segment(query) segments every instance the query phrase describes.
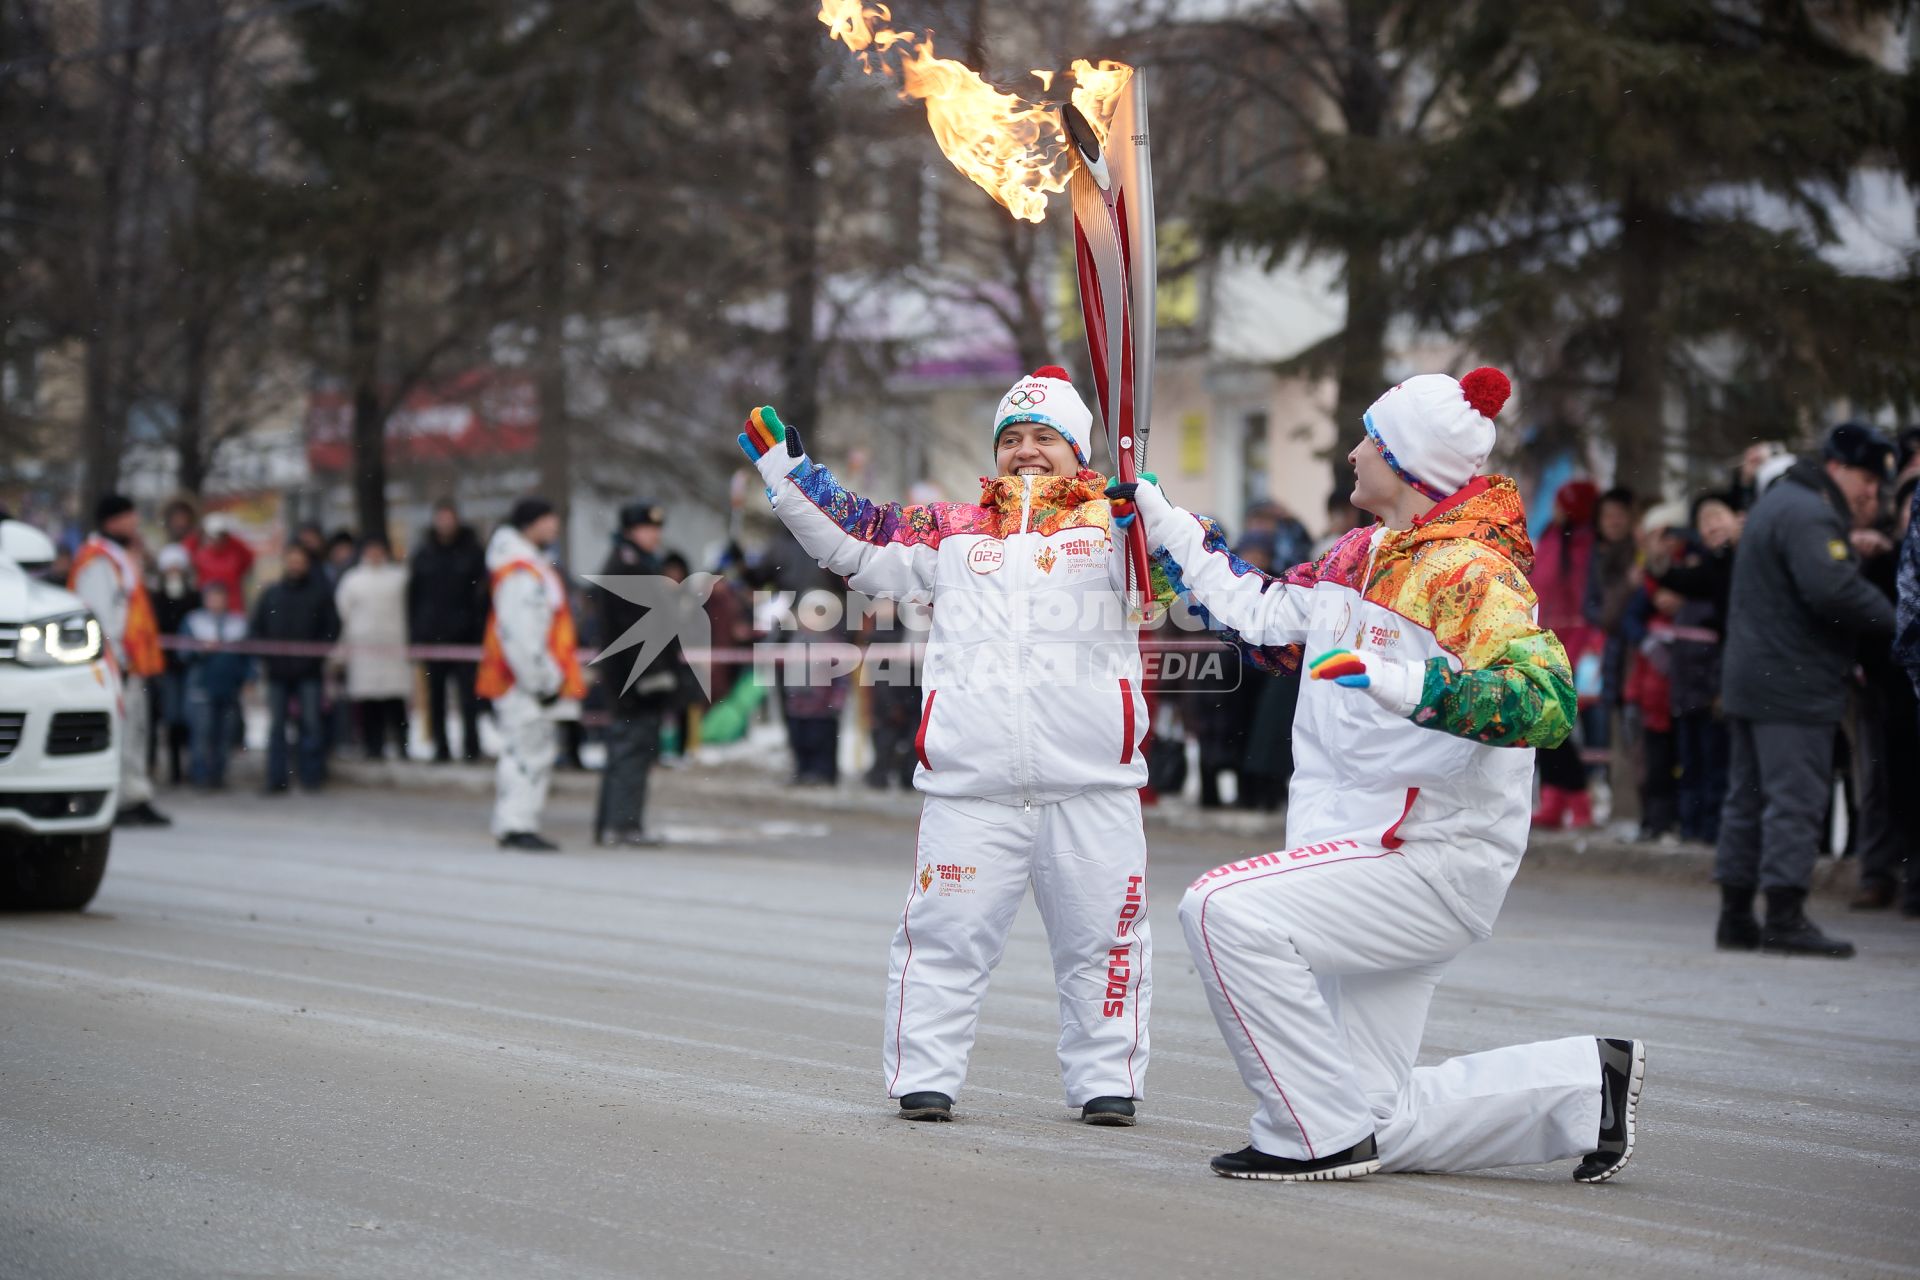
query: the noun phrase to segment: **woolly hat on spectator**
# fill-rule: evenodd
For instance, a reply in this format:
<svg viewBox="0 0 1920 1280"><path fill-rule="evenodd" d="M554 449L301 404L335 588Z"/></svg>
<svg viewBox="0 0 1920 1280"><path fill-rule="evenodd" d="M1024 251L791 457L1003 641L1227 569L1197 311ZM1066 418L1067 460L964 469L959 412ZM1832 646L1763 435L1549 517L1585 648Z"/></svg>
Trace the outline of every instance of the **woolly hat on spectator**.
<svg viewBox="0 0 1920 1280"><path fill-rule="evenodd" d="M540 519L555 512L552 502L537 496L528 496L518 500L510 511L509 522L516 530L524 531Z"/></svg>
<svg viewBox="0 0 1920 1280"><path fill-rule="evenodd" d="M1496 369L1482 366L1458 381L1445 374L1424 374L1407 379L1377 399L1364 416L1365 427L1395 474L1424 496L1440 502L1466 485L1485 465L1495 441L1494 418L1507 401L1511 388L1508 377Z"/></svg>
<svg viewBox="0 0 1920 1280"><path fill-rule="evenodd" d="M110 520L135 509L135 503L128 497L118 492L110 492L100 497L96 503L95 512L95 525L103 525Z"/></svg>
<svg viewBox="0 0 1920 1280"><path fill-rule="evenodd" d="M1069 442L1082 466L1089 465L1088 439L1093 423L1092 413L1074 389L1065 370L1057 366L1044 366L1014 384L1000 402L995 414L994 437L996 445L1001 431L1009 425L1026 422L1040 423L1051 427Z"/></svg>

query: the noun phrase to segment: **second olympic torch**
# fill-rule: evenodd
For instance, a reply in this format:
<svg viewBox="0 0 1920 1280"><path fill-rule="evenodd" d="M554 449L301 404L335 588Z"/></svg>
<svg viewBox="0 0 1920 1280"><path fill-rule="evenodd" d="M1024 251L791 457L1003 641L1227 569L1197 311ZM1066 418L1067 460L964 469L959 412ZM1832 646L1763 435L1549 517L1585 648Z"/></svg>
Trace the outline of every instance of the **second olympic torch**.
<svg viewBox="0 0 1920 1280"><path fill-rule="evenodd" d="M1110 453L1121 481L1134 481L1145 466L1150 425L1155 332L1156 280L1155 229L1145 90L1141 72L1136 68L1118 102L1103 145L1085 117L1069 103L1061 111L1076 163L1069 184L1073 212L1077 278L1093 376ZM1129 529L1126 584L1128 608L1144 613L1151 593L1145 532L1138 518Z"/></svg>

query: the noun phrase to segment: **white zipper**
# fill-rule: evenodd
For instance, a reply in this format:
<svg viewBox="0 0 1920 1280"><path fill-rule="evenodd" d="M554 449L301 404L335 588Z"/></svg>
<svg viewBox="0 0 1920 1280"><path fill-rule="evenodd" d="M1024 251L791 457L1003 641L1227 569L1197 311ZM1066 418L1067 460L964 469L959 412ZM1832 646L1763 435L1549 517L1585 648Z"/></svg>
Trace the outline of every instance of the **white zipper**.
<svg viewBox="0 0 1920 1280"><path fill-rule="evenodd" d="M1019 682L1014 699L1016 710L1016 731L1020 768L1020 785L1024 812L1030 813L1032 809L1030 790L1032 776L1026 711L1025 655L1026 617L1024 612L1025 592L1015 599L1015 647L1016 676ZM1020 534L1027 534L1030 520L1033 476L1021 476L1023 487Z"/></svg>

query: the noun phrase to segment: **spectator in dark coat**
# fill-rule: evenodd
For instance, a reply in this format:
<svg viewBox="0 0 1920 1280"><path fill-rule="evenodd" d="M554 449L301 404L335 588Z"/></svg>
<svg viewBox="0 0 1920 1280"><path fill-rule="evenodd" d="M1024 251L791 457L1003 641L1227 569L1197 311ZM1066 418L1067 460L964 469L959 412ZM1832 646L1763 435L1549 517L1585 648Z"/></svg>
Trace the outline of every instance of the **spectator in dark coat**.
<svg viewBox="0 0 1920 1280"><path fill-rule="evenodd" d="M1720 809L1726 786L1727 737L1719 703L1723 644L1734 559L1742 524L1729 493L1709 493L1696 499L1692 507L1692 538L1684 555L1655 574L1659 587L1677 594L1682 602L1673 617L1672 672L1672 711L1679 776L1679 819L1683 838L1711 844L1717 840Z"/></svg>
<svg viewBox="0 0 1920 1280"><path fill-rule="evenodd" d="M1846 707L1847 690L1862 644L1887 645L1893 634L1891 603L1862 576L1851 534L1869 527L1879 515L1882 487L1891 474L1893 447L1872 428L1846 423L1829 434L1823 457L1802 459L1754 504L1733 571L1722 689L1730 736L1730 774L1717 851L1716 876L1724 897L1716 943L1724 948L1849 957L1853 945L1827 936L1806 917L1804 906L1831 793L1835 734ZM1753 919L1755 892L1766 894L1765 927Z"/></svg>
<svg viewBox="0 0 1920 1280"><path fill-rule="evenodd" d="M631 671L641 651L633 649L611 663L611 708L596 825L596 838L605 845L652 846L661 842L648 828L646 818L650 773L660 753L663 721L677 709L682 686L680 645L677 638L658 651L643 670ZM663 509L650 501L628 502L619 513L620 526L599 576L605 577L659 578L666 575L661 549L665 515ZM601 627L601 647L613 645L652 613L653 608L597 584L592 590Z"/></svg>
<svg viewBox="0 0 1920 1280"><path fill-rule="evenodd" d="M1903 916L1920 919L1920 786L1920 709L1913 682L1894 647L1868 643L1861 653L1861 681L1853 691L1852 743L1858 819L1855 845L1859 860L1859 887L1850 907L1856 910L1884 909L1899 901ZM1910 542L1912 505L1920 475L1909 476L1895 493L1895 518L1883 539L1857 539L1856 548L1868 552L1862 568L1868 580L1899 608L1902 542Z"/></svg>
<svg viewBox="0 0 1920 1280"><path fill-rule="evenodd" d="M407 599L410 644L478 647L483 640L491 589L484 549L472 528L462 522L452 500L441 500L434 508L431 526L421 538L412 558ZM471 761L479 759L477 724L479 709L475 685L477 663L469 659L439 657L425 660L430 728L437 764L453 759L448 735L448 688L450 684L459 699L461 723L461 759Z"/></svg>
<svg viewBox="0 0 1920 1280"><path fill-rule="evenodd" d="M316 570L305 547L295 543L285 551L282 578L262 591L255 605L250 630L256 641L292 642L314 648L309 652L267 654L263 661L270 717L266 785L268 793L285 793L290 783L287 734L289 718L295 722L299 771L302 787L316 790L324 784L326 771L322 694L326 647L338 640L340 627L331 584Z"/></svg>

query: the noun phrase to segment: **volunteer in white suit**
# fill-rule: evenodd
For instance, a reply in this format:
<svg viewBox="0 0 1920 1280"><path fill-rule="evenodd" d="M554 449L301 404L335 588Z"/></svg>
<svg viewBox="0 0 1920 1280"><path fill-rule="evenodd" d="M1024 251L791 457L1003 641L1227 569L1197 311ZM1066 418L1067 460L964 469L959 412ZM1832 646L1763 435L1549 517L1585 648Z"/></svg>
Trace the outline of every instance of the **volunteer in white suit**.
<svg viewBox="0 0 1920 1280"><path fill-rule="evenodd" d="M1564 741L1576 706L1566 656L1557 638L1537 626L1522 503L1510 479L1481 475L1510 385L1498 370L1478 369L1459 382L1442 374L1414 377L1385 393L1365 415L1366 435L1353 450L1354 504L1382 521L1344 536L1322 559L1271 579L1231 556L1217 535L1148 484L1108 494L1135 498L1151 545L1163 549L1180 584L1214 621L1270 662L1313 658L1294 724L1295 759L1286 848L1214 869L1190 886L1180 910L1190 949L1223 1033L1258 1104L1247 1148L1213 1159L1223 1176L1293 1181L1351 1178L1378 1170L1447 1171L1585 1157L1574 1177L1595 1183L1614 1176L1630 1156L1645 1052L1639 1042L1581 1036L1466 1055L1432 1067L1413 1067L1433 991L1453 957L1490 931L1528 838L1533 750Z"/></svg>
<svg viewBox="0 0 1920 1280"><path fill-rule="evenodd" d="M1131 1125L1146 1082L1150 993L1145 845L1137 793L1147 777L1141 746L1147 727L1136 627L1123 605L1124 543L1115 537L1102 477L1084 468L1091 415L1060 368L1048 366L1017 382L1000 403L993 422L996 468L977 503L872 504L850 493L803 453L798 437L771 409L755 409L739 442L759 469L779 516L810 554L860 593L936 605L926 655L914 786L925 795L913 880L893 942L883 1035L883 1071L889 1092L908 1119L947 1120L966 1074L982 997L1028 883L1032 885L1053 953L1062 1022L1058 1053L1066 1099L1090 1124Z"/></svg>
<svg viewBox="0 0 1920 1280"><path fill-rule="evenodd" d="M485 631L475 686L480 697L491 699L501 739L492 827L500 847L530 853L552 853L558 848L539 833L557 750L556 720L577 718L586 687L578 658L578 642L564 581L549 559L549 550L560 534L559 518L549 501L531 496L516 503L507 523L495 532L486 551L492 583L492 607Z"/></svg>

